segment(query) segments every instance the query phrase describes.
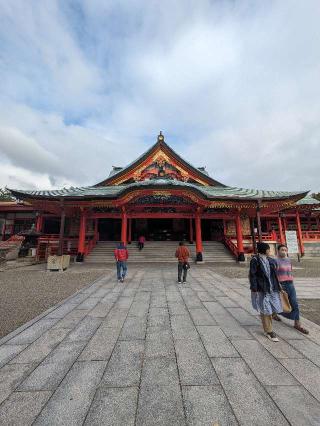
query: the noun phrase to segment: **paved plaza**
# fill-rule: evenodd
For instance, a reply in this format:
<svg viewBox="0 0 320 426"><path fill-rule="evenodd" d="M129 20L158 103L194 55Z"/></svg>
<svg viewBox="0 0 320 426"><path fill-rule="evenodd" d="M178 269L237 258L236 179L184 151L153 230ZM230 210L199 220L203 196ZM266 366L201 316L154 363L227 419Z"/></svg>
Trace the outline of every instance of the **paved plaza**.
<svg viewBox="0 0 320 426"><path fill-rule="evenodd" d="M244 280L225 278L206 265L192 267L187 285L177 285L175 265L146 267L131 265L128 278L124 284L116 283L114 271L107 272L100 278L39 317L0 340L0 425L7 425L180 425L300 425L320 425L320 327L306 320L304 324L310 329L310 336L304 336L292 328L287 321L275 324L275 330L280 338L280 343L273 343L263 336L260 322L250 305L248 285Z"/></svg>

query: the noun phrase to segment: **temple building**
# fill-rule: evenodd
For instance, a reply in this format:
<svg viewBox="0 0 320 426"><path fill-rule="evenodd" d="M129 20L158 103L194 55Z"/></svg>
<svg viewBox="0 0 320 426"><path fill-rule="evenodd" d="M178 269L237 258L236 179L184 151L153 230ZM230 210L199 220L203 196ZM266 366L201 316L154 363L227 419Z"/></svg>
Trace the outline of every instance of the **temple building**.
<svg viewBox="0 0 320 426"><path fill-rule="evenodd" d="M238 261L244 261L246 256L255 251L257 241L268 241L273 246L286 240L285 230L297 230L300 254L316 253L320 246L320 198L305 191L290 192L268 191L230 187L210 177L204 167L195 167L181 157L165 142L161 131L155 144L140 157L125 167L114 167L107 178L93 186L44 191L30 191L11 189L7 199L0 200L0 231L2 226L2 239L6 239L12 235L34 224L37 231L42 232L38 246L38 259L44 259L47 255L57 252L74 254L78 261L83 261L100 241L123 241L127 244L137 240L142 233L150 241L175 241L184 240L194 244L196 261L207 260L203 242L221 242Z"/></svg>

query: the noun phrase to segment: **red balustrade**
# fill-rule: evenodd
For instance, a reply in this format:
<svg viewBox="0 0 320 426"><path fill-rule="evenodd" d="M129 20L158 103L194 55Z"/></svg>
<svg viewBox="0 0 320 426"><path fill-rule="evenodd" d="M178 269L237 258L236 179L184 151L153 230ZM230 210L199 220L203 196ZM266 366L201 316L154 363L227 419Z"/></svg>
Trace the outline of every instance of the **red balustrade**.
<svg viewBox="0 0 320 426"><path fill-rule="evenodd" d="M320 231L302 231L302 239L305 241L313 241L317 240L320 241Z"/></svg>
<svg viewBox="0 0 320 426"><path fill-rule="evenodd" d="M59 234L48 234L42 236L38 239L37 256L37 260L46 260L48 256L57 254L59 245ZM64 237L63 240L63 254L68 254L76 256L78 251L78 237ZM88 255L96 244L97 240L95 237L85 240L85 255Z"/></svg>

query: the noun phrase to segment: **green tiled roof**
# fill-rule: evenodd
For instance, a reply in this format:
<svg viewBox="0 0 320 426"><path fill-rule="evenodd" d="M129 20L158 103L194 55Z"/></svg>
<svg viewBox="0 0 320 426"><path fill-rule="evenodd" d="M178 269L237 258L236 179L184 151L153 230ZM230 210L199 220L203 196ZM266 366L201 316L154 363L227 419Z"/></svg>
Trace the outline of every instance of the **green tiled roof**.
<svg viewBox="0 0 320 426"><path fill-rule="evenodd" d="M175 189L190 189L199 192L209 199L231 199L254 200L259 199L264 200L271 200L284 199L293 197L304 196L307 192L292 192L270 191L250 189L238 188L234 187L206 186L175 180L163 179L157 179L153 180L148 180L124 185L104 186L98 186L70 188L65 188L60 190L40 191L30 191L10 190L17 198L62 198L86 198L90 199L97 198L116 198L125 192L137 189L147 188L152 189L164 189L168 188Z"/></svg>
<svg viewBox="0 0 320 426"><path fill-rule="evenodd" d="M307 194L304 198L300 199L297 203L299 205L320 205L320 201L316 199L313 195L314 194Z"/></svg>

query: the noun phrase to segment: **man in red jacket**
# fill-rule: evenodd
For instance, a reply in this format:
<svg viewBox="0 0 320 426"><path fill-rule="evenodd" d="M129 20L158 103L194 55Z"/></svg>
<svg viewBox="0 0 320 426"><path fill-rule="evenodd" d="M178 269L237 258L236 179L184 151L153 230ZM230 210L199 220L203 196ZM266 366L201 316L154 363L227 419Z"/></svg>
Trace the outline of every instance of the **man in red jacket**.
<svg viewBox="0 0 320 426"><path fill-rule="evenodd" d="M127 272L127 267L128 251L123 242L121 242L115 250L114 253L116 261L117 269L117 274L118 282L123 282Z"/></svg>
<svg viewBox="0 0 320 426"><path fill-rule="evenodd" d="M180 242L175 254L175 257L178 258L178 283L181 284L181 280L182 270L183 272L183 283L186 283L187 273L188 269L190 268L189 261L190 253L189 249L185 246L183 242Z"/></svg>

